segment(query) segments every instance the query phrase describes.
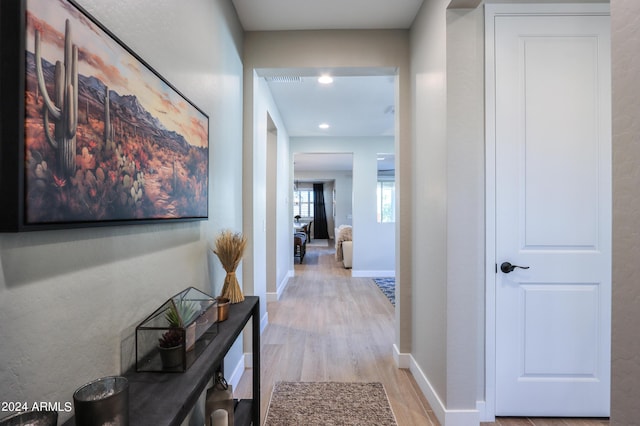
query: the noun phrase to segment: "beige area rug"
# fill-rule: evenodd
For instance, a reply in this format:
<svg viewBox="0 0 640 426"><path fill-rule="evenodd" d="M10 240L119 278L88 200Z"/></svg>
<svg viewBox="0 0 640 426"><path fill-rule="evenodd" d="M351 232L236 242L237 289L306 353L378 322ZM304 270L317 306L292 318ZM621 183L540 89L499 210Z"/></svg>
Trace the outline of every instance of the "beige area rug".
<svg viewBox="0 0 640 426"><path fill-rule="evenodd" d="M314 239L308 242L307 241L307 246L316 247L328 247L329 245L329 240L325 239Z"/></svg>
<svg viewBox="0 0 640 426"><path fill-rule="evenodd" d="M335 426L339 425L350 426L358 425L365 426L397 426L395 417L390 407L386 392L382 384L377 382L368 383L344 382L277 382L274 387L266 417L265 426L289 426L312 425Z"/></svg>

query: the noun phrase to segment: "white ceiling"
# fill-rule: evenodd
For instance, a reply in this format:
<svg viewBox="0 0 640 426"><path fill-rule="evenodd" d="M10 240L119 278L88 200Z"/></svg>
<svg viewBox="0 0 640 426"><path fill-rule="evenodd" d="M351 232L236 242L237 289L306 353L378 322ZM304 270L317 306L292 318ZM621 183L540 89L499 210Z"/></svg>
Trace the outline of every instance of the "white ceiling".
<svg viewBox="0 0 640 426"><path fill-rule="evenodd" d="M343 69L264 69L256 70L258 74L266 79L285 126L290 137L354 137L393 136L395 131L395 69L387 68ZM345 29L406 29L410 27L424 0L232 0L243 28L247 31ZM296 159L295 170L340 170L352 161L330 155ZM335 80L332 84L324 86L317 83L317 77L324 74L331 74ZM321 123L328 123L330 128L323 130L317 126Z"/></svg>
<svg viewBox="0 0 640 426"><path fill-rule="evenodd" d="M373 70L357 70L354 75L345 75L347 70L333 70L329 71L311 70L271 70L257 73L265 76L289 137L309 137L313 136L336 137L394 136L395 125L395 70L381 69L376 71L383 75L371 75ZM331 74L334 81L330 84L322 84L317 81L320 74ZM330 126L326 129L318 128L322 122Z"/></svg>
<svg viewBox="0 0 640 426"><path fill-rule="evenodd" d="M309 172L338 171L350 172L353 167L353 155L350 153L296 153L294 156L294 166L295 170ZM378 153L377 170L387 172L394 169L395 155L392 153Z"/></svg>
<svg viewBox="0 0 640 426"><path fill-rule="evenodd" d="M423 0L232 0L243 28L247 31L300 30L335 29L405 29L410 27Z"/></svg>

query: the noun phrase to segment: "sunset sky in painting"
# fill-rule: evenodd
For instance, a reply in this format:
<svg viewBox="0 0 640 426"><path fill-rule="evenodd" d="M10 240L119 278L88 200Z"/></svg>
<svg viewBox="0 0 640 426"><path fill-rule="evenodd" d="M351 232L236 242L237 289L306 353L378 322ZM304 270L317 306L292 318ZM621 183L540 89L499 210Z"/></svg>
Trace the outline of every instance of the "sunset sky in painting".
<svg viewBox="0 0 640 426"><path fill-rule="evenodd" d="M63 60L65 20L70 19L72 42L78 46L79 52L78 72L82 75L96 77L120 95L135 95L142 106L167 128L180 134L193 146L208 147L208 125L206 117L135 58L68 2L59 0L27 1L27 26L26 49L34 53L35 28L41 31L41 46L43 59L55 64L56 60Z"/></svg>

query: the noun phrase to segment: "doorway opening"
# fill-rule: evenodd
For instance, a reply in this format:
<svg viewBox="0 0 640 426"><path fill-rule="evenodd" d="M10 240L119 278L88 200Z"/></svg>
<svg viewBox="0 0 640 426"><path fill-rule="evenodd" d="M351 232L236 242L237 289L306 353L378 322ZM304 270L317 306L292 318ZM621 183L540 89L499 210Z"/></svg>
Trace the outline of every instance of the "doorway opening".
<svg viewBox="0 0 640 426"><path fill-rule="evenodd" d="M378 231L376 188L378 184L378 153L390 153L392 166L387 165L384 169L395 169L396 147L395 135L398 121L395 112L397 93L397 68L278 68L256 69L256 77L266 90L280 121L279 133L288 140L289 160L291 164L288 192L289 211L280 203L273 219L267 218L267 228L273 233L270 223L284 223L282 217L286 217L290 221L295 215L294 195L289 191L301 177L294 175L303 170L301 161L316 162L305 170L331 171L340 165L336 158L328 155L350 154L353 191L349 200L350 212L336 203L334 219L333 199L327 213L327 233L335 238L335 227L342 225L355 225L354 234L360 235L358 243L354 243L354 257L356 261L354 272L360 271L358 276L394 276L396 252L395 225L385 223L385 241L376 241L382 234ZM282 164L279 158L286 153L279 151L276 158L266 159L270 164ZM278 250L272 245L266 249L284 257L286 250ZM315 175L317 181L337 180L332 177ZM281 239L293 230L277 229ZM284 186L279 186L278 191L286 190ZM303 183L312 181L306 177ZM393 203L393 208L400 203Z"/></svg>
<svg viewBox="0 0 640 426"><path fill-rule="evenodd" d="M294 194L293 201L293 212L297 222L309 223L313 222L317 223L315 208L316 199L313 189L313 184L322 184L324 188L323 194L326 220L327 240L335 237L334 229L341 224L352 225L353 211L352 201L353 195L353 153L348 152L342 153L294 152L293 157L294 166L293 183ZM311 228L311 239L317 238L316 231L312 223Z"/></svg>

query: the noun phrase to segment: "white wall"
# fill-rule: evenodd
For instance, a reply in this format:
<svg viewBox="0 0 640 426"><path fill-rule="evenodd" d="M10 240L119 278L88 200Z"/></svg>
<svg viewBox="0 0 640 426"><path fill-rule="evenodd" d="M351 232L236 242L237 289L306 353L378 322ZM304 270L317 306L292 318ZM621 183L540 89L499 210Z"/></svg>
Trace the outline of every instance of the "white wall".
<svg viewBox="0 0 640 426"><path fill-rule="evenodd" d="M130 353L135 326L170 296L191 285L210 293L219 293L224 276L218 261L209 253L214 236L223 227L241 231L242 67L240 55L243 35L232 7L226 0L191 0L188 8L178 2L78 0L78 2L210 116L210 200L208 221L177 224L142 225L0 235L0 358L4 361L0 373L0 401L71 402L73 391L86 382L107 375L119 374L131 360ZM237 345L227 359L226 367L235 367L243 350ZM61 413L62 421L72 413Z"/></svg>
<svg viewBox="0 0 640 426"><path fill-rule="evenodd" d="M252 131L251 149L245 152L245 192L252 200L251 208L246 208L245 222L249 224L247 228L253 237L249 240L248 251L252 254L246 260L244 267L248 277L247 281L252 283L253 294L260 296L264 301L277 299L278 289L284 286L289 275L289 271L293 269L293 247L291 234L292 218L290 203L291 196L289 150L289 137L267 84L265 80L247 68L246 73L252 72L253 98L250 102L255 120ZM267 164L267 116L270 117L277 130L276 153L273 163ZM275 275L272 280L267 279L267 251L275 253ZM267 194L266 176L268 172L277 174L275 192ZM276 214L274 218L268 221L267 208L267 196L275 197ZM267 303L261 303L261 315L263 327L267 322ZM266 237L266 231L275 227L274 240ZM252 152L252 158L247 157Z"/></svg>
<svg viewBox="0 0 640 426"><path fill-rule="evenodd" d="M483 399L483 365L478 359L483 357L483 318L482 314L484 271L484 215L484 169L482 50L482 12L447 12L448 0L425 1L412 27L411 36L413 111L414 209L412 221L415 237L413 241L413 307L412 370L441 422L445 424L477 424L479 417L475 401Z"/></svg>
<svg viewBox="0 0 640 426"><path fill-rule="evenodd" d="M438 396L446 406L447 370L446 287L447 243L447 194L446 101L446 51L445 0L433 0L424 2L411 30L411 61L413 114L412 155L415 183L413 196L414 202L412 225L415 236L412 241L413 253L412 261L413 323L422 325L413 329L411 354Z"/></svg>
<svg viewBox="0 0 640 426"><path fill-rule="evenodd" d="M484 314L485 310L484 287L485 216L484 117L484 13L482 7L475 9L447 10L447 101L448 191L447 204L449 229L448 236L448 303L447 322L449 330L456 330L450 336L447 356L450 363L448 393L451 397L448 401L449 408L469 408L476 401L484 401ZM471 388L468 376L476 372L475 389ZM460 370L459 365L469 366Z"/></svg>
<svg viewBox="0 0 640 426"><path fill-rule="evenodd" d="M377 153L394 151L394 141L393 137L327 138L298 138L291 138L290 147L292 156L298 153L353 153L352 201L353 251L353 260L352 275L371 277L393 275L395 270L395 225L387 223L377 223L376 195L377 175Z"/></svg>

